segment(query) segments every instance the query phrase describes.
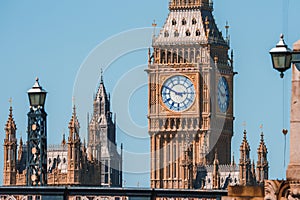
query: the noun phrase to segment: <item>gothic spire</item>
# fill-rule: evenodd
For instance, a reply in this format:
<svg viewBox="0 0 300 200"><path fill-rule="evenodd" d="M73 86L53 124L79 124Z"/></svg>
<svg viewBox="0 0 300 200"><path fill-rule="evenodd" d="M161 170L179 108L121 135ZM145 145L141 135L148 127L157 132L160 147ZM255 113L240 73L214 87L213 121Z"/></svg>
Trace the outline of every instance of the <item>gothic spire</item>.
<svg viewBox="0 0 300 200"><path fill-rule="evenodd" d="M261 138L260 143L258 149L258 153L262 152L267 153L267 148L264 141L264 134L262 131L261 136Z"/></svg>
<svg viewBox="0 0 300 200"><path fill-rule="evenodd" d="M76 107L77 106L73 105L73 112L71 120L70 120L68 128L69 128L69 140L79 139L79 130L80 126L77 116L76 111Z"/></svg>
<svg viewBox="0 0 300 200"><path fill-rule="evenodd" d="M242 143L240 147L240 151L241 151L245 152L250 151L250 146L247 139L247 132L248 131L244 130L244 135Z"/></svg>
<svg viewBox="0 0 300 200"><path fill-rule="evenodd" d="M103 85L103 71L101 67L101 82Z"/></svg>
<svg viewBox="0 0 300 200"><path fill-rule="evenodd" d="M236 164L235 161L234 151L232 157L232 163L231 164L234 168Z"/></svg>
<svg viewBox="0 0 300 200"><path fill-rule="evenodd" d="M19 145L20 143L18 151L18 161L21 161L22 156L23 152L23 141L21 136L20 140Z"/></svg>
<svg viewBox="0 0 300 200"><path fill-rule="evenodd" d="M12 185L16 184L16 158L17 160L16 153L17 149L16 130L16 126L13 117L12 111L12 107L10 104L9 115L5 128L6 136L5 134L4 145L4 166L3 181L3 185ZM10 102L11 104L11 99Z"/></svg>
<svg viewBox="0 0 300 200"><path fill-rule="evenodd" d="M6 134L5 140L7 140L7 142L16 142L16 130L17 130L15 122L13 116L12 101L10 98L10 103L9 114L7 122L5 126L5 130Z"/></svg>
<svg viewBox="0 0 300 200"><path fill-rule="evenodd" d="M265 182L263 181L268 179L268 169L269 167L267 157L267 152L268 154L267 148L264 141L264 135L262 131L261 136L261 138L259 146L257 150L258 159L257 162L257 169L256 167L257 173L257 181L261 184L262 184Z"/></svg>
<svg viewBox="0 0 300 200"><path fill-rule="evenodd" d="M103 72L101 68L100 83L100 84L97 91L96 98L96 99L100 99L102 97L107 97L106 89L104 85L103 74Z"/></svg>
<svg viewBox="0 0 300 200"><path fill-rule="evenodd" d="M110 100L109 96L106 91L106 89L104 85L103 76L103 72L101 69L101 78L99 86L97 90L97 92L94 101L94 116L97 115L104 115L108 112L110 111Z"/></svg>
<svg viewBox="0 0 300 200"><path fill-rule="evenodd" d="M66 145L65 134L64 132L63 134L63 138L61 144L62 146Z"/></svg>
<svg viewBox="0 0 300 200"><path fill-rule="evenodd" d="M247 140L247 133L245 129L244 131L244 135L242 143L240 147L240 152L239 173L239 181L241 185L247 185L252 184L252 176L251 169L250 150L250 146Z"/></svg>

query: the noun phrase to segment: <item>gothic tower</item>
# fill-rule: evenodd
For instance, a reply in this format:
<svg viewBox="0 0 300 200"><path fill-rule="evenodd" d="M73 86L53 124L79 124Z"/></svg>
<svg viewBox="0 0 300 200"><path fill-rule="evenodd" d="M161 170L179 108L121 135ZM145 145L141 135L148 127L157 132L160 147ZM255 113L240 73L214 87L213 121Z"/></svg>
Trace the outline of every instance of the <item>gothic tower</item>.
<svg viewBox="0 0 300 200"><path fill-rule="evenodd" d="M245 129L244 134L244 135L242 143L240 147L240 153L239 172L239 181L240 185L250 185L252 184L251 167L250 150L250 146L247 140L247 133Z"/></svg>
<svg viewBox="0 0 300 200"><path fill-rule="evenodd" d="M76 108L74 104L72 117L71 119L68 126L69 130L68 145L68 164L67 171L68 169L67 180L68 184L73 185L79 185L80 183L80 160L81 158L80 153L81 147L81 143L79 135L79 131L80 127L78 119L76 113Z"/></svg>
<svg viewBox="0 0 300 200"><path fill-rule="evenodd" d="M6 133L4 141L4 166L3 181L3 185L6 186L12 185L16 185L16 167L17 151L16 126L16 125L13 118L12 108L11 105L9 110L10 112L5 128L5 133Z"/></svg>
<svg viewBox="0 0 300 200"><path fill-rule="evenodd" d="M268 173L269 167L267 157L267 152L268 154L267 148L264 141L264 135L262 131L261 136L261 140L259 146L257 150L258 158L257 162L257 166L256 170L257 178L258 183L263 184L264 182L264 180L268 180Z"/></svg>
<svg viewBox="0 0 300 200"><path fill-rule="evenodd" d="M113 115L110 109L110 97L107 93L105 88L102 73L101 75L101 81L94 99L93 115L89 123L88 138L88 148L89 160L101 161L102 165L101 174L101 185L107 187L120 187L122 184L122 160L121 155L117 152L116 135L116 114L113 121Z"/></svg>
<svg viewBox="0 0 300 200"><path fill-rule="evenodd" d="M186 180L185 173L184 156L185 148L192 149L192 172L196 171L197 164L213 164L215 150L218 150L220 164L230 164L231 154L231 140L233 133L233 59L228 57L229 44L228 37L224 39L216 24L212 13L213 5L211 0L171 0L169 6L170 11L166 21L158 36L153 37L153 54L149 49L148 82L149 91L148 108L148 124L151 143L151 188L190 188L188 183L192 180ZM192 177L194 180L196 175L194 172Z"/></svg>

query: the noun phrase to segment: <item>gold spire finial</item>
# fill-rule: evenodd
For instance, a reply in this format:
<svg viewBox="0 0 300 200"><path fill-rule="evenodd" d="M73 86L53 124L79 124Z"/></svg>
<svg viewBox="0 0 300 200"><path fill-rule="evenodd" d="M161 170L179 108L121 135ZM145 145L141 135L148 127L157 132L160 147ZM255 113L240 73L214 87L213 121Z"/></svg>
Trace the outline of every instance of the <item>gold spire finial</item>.
<svg viewBox="0 0 300 200"><path fill-rule="evenodd" d="M247 124L245 120L242 124L242 125L244 129L245 131L246 129Z"/></svg>
<svg viewBox="0 0 300 200"><path fill-rule="evenodd" d="M156 28L157 24L155 20L154 19L152 24L153 30L153 37L155 37L156 33Z"/></svg>
<svg viewBox="0 0 300 200"><path fill-rule="evenodd" d="M157 26L156 20L153 20L152 26L155 27Z"/></svg>
<svg viewBox="0 0 300 200"><path fill-rule="evenodd" d="M260 125L260 129L263 133L263 124Z"/></svg>
<svg viewBox="0 0 300 200"><path fill-rule="evenodd" d="M12 98L10 97L9 99L10 107L12 107Z"/></svg>

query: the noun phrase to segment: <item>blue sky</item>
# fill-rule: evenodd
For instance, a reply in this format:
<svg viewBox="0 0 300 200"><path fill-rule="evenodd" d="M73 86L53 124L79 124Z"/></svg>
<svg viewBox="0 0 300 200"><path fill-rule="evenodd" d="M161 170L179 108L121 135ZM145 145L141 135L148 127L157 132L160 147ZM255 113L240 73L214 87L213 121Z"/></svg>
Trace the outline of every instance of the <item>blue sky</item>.
<svg viewBox="0 0 300 200"><path fill-rule="evenodd" d="M0 90L1 94L0 103L0 132L1 144L5 136L4 127L7 119L9 106L8 98L13 97L14 116L18 129L18 137L26 138L27 113L29 109L26 91L33 85L36 75L40 78L41 85L49 92L46 103L46 110L48 114L48 144L60 143L63 132L67 132L72 110L72 96L75 96L75 102L78 106L82 138L86 133L86 113L92 111L92 98L98 84L100 73L100 67L104 68L104 79L107 88L114 98L112 105L113 112L117 112L120 123L118 131L118 145L123 142L125 151L129 153L124 164L126 186L149 186L148 166L147 159L140 161L140 155L146 158L149 151L149 142L147 136L147 90L146 86L147 74L140 69L145 69L147 62L147 46L151 46L151 25L154 19L159 26L163 25L168 13L168 0L161 0L143 1L137 0L123 1L119 0L109 1L92 0L88 1L68 0L56 1L1 1L0 12ZM229 0L224 1L214 0L214 15L219 28L225 34L224 26L228 20L230 26L231 46L234 51L234 61L235 71L239 72L235 79L234 102L236 116L232 149L237 161L245 120L251 149L251 157L255 159L261 131L259 127L262 123L269 152L270 170L270 179L285 178L285 170L283 160L284 138L281 133L283 127L289 129L290 79L291 71L287 72L284 80L280 79L278 73L273 70L268 52L278 42L280 33L284 32L286 41L291 48L293 43L299 39L300 22L297 18L297 11L300 6L300 2L296 0L249 1ZM92 78L87 78L84 84L80 78L88 62L95 56ZM130 96L123 96L117 92L122 90L123 83L133 84L138 83L138 89L132 86ZM81 96L76 91L83 84L87 95ZM138 34L139 44L130 46L131 40ZM130 118L131 127L125 127L127 117ZM3 147L0 147L0 160L3 160ZM0 161L0 175L4 166ZM124 52L116 52L120 48L124 48ZM109 60L104 59L111 55L113 59ZM132 134L127 131L134 127ZM109 48L112 43L113 48Z"/></svg>

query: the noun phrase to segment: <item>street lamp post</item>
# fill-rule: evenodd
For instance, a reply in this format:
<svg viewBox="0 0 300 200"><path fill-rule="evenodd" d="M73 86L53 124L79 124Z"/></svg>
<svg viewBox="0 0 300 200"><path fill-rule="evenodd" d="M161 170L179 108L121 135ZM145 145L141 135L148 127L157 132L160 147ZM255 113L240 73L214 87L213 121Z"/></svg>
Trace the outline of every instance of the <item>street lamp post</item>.
<svg viewBox="0 0 300 200"><path fill-rule="evenodd" d="M292 198L300 198L300 147L299 143L300 139L300 70L300 40L295 43L294 42L293 51L283 51L277 48L278 46L270 51L272 58L273 63L273 67L279 71L280 71L282 75L284 71L290 68L292 62L292 94L291 101L290 124L290 159L286 174L287 181L289 181L290 187L290 194ZM286 44L284 43L283 36L281 36L281 41L277 44L282 43L286 46L281 45L279 48L285 48L288 49ZM285 64L285 67L280 67L279 63L280 64Z"/></svg>
<svg viewBox="0 0 300 200"><path fill-rule="evenodd" d="M44 107L47 92L41 87L39 83L39 79L37 78L35 83L31 89L27 92L29 97L30 109L29 113L27 114L28 118L27 137L27 167L26 165L27 173L26 180L27 182L27 186L43 186L47 185L47 127L46 121L47 113L45 112Z"/></svg>

